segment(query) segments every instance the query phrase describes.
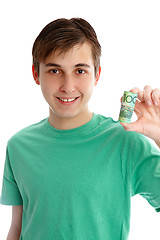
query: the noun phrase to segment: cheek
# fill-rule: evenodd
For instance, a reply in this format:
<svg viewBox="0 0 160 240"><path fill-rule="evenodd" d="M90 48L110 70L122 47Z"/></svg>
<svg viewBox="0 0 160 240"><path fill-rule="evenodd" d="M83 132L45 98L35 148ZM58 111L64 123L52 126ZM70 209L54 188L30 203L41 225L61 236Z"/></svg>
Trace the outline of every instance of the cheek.
<svg viewBox="0 0 160 240"><path fill-rule="evenodd" d="M85 81L81 83L80 86L79 90L82 94L91 95L94 89L94 85L95 87L94 82L94 81L85 82Z"/></svg>
<svg viewBox="0 0 160 240"><path fill-rule="evenodd" d="M46 81L41 81L41 85L40 83L42 92L44 95L53 95L56 91L57 93L58 88L59 90L59 85L54 82L50 80L44 80Z"/></svg>
<svg viewBox="0 0 160 240"><path fill-rule="evenodd" d="M41 90L44 97L47 102L48 102L48 101L50 94L49 90L46 88L45 87L45 86L41 84Z"/></svg>

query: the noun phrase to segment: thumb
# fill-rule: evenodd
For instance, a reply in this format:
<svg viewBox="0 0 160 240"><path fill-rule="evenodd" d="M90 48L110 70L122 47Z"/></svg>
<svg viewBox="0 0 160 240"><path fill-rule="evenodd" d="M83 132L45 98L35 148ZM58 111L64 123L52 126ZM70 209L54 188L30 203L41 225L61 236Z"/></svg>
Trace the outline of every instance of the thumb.
<svg viewBox="0 0 160 240"><path fill-rule="evenodd" d="M124 128L126 131L133 131L141 133L141 128L137 121L132 123L128 123L120 122L120 123Z"/></svg>

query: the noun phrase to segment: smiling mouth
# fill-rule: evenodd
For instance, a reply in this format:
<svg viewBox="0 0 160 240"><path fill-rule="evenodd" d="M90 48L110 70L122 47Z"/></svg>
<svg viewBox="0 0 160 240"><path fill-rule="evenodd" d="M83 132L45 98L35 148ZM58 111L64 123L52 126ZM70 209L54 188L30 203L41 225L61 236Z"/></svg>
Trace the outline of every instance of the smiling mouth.
<svg viewBox="0 0 160 240"><path fill-rule="evenodd" d="M70 103L73 102L79 98L80 97L70 98L62 98L58 97L56 98L62 102L66 103Z"/></svg>

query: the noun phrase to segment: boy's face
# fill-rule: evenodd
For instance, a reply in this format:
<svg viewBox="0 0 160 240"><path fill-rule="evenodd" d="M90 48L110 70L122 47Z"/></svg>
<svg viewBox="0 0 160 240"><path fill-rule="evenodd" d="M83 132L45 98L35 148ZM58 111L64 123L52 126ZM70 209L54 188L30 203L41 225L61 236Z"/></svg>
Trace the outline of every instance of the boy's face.
<svg viewBox="0 0 160 240"><path fill-rule="evenodd" d="M50 107L50 118L51 116L58 121L58 120L71 119L82 119L89 114L88 106L88 102L93 92L94 87L97 83L100 74L100 70L96 77L95 76L94 65L91 46L89 43L86 42L82 45L77 45L72 48L65 53L58 54L61 52L58 49L54 54L47 57L44 63L41 62L39 66L39 75L38 80L40 84L43 95ZM35 77L35 71L34 73L34 79Z"/></svg>

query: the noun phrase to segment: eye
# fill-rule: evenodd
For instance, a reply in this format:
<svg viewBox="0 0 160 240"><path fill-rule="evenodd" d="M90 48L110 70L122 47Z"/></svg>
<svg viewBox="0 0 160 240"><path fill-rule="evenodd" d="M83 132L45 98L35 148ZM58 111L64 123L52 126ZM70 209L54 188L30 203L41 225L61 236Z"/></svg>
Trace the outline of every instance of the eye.
<svg viewBox="0 0 160 240"><path fill-rule="evenodd" d="M77 72L79 74L84 74L86 71L82 69L78 69Z"/></svg>
<svg viewBox="0 0 160 240"><path fill-rule="evenodd" d="M53 69L49 70L50 73L57 74L60 72L58 69Z"/></svg>

